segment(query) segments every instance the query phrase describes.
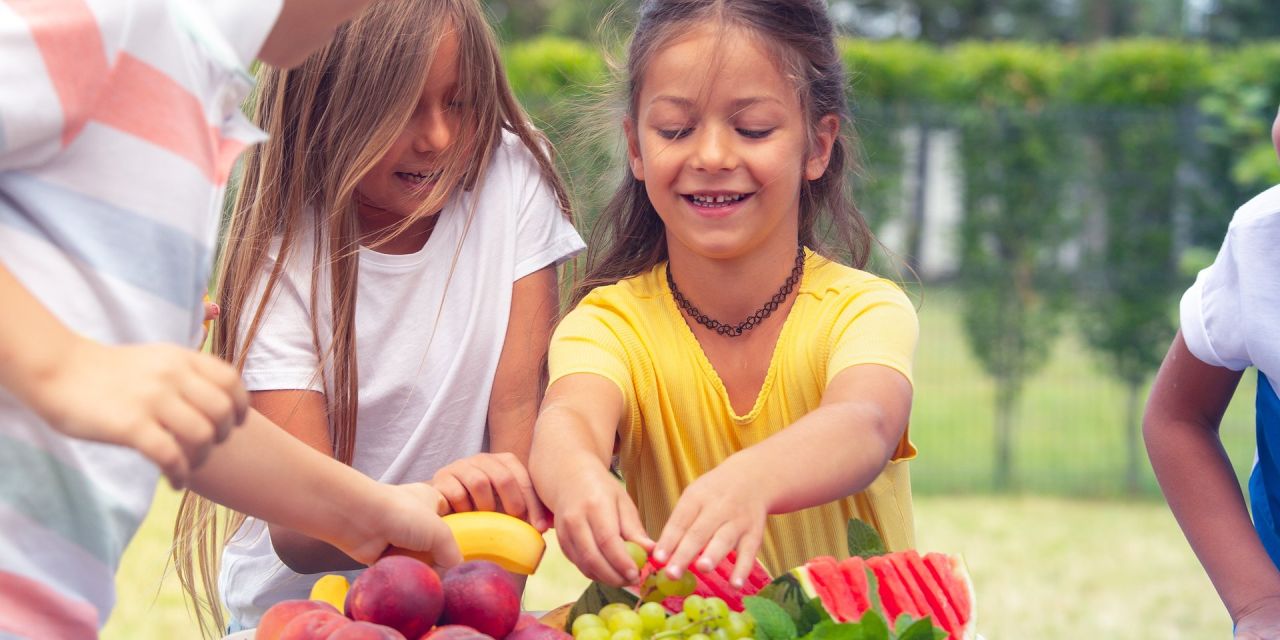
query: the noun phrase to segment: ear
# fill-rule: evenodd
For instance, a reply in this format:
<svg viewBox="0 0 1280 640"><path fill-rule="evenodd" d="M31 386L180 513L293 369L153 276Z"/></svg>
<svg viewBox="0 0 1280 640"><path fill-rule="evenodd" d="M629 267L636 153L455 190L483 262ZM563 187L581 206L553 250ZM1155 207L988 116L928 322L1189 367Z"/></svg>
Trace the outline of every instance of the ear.
<svg viewBox="0 0 1280 640"><path fill-rule="evenodd" d="M623 126L627 144L627 148L628 162L631 170L636 180L640 181L644 180L643 162L641 157L638 138L633 118L628 117L624 117L623 122Z"/></svg>
<svg viewBox="0 0 1280 640"><path fill-rule="evenodd" d="M829 163L833 146L839 134L840 122L836 115L828 114L820 119L815 127L814 146L805 164L804 174L805 180L816 180L822 177Z"/></svg>

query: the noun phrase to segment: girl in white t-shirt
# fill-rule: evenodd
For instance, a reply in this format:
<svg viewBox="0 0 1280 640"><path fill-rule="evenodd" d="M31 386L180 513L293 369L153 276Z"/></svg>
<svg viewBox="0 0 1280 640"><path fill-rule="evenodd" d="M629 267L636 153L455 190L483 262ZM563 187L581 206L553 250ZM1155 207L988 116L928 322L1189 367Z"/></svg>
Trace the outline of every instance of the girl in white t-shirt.
<svg viewBox="0 0 1280 640"><path fill-rule="evenodd" d="M429 482L446 497L440 511L504 510L544 530L550 522L524 469L542 389L544 358L558 308L556 265L584 248L569 219L566 192L554 171L546 140L532 128L506 83L494 37L477 0L380 1L338 33L332 45L293 71L261 71L254 117L271 139L248 156L224 251L215 299L224 312L212 334L215 351L241 369L254 407L301 440L385 484ZM179 516L176 561L190 592L198 585L211 594L215 574L234 629L251 627L274 602L307 596L319 573L357 570L361 565L320 541L253 519L233 524L219 570L198 544L217 549L223 541L207 507L188 497Z"/></svg>

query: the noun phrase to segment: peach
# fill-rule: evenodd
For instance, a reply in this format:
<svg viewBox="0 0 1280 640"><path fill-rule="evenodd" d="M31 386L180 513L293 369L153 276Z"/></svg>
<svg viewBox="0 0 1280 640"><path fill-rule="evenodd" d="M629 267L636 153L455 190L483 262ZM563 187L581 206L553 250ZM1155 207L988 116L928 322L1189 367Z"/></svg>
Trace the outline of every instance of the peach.
<svg viewBox="0 0 1280 640"><path fill-rule="evenodd" d="M362 621L357 621L343 627L326 639L329 640L405 640L404 636L394 629L386 626Z"/></svg>
<svg viewBox="0 0 1280 640"><path fill-rule="evenodd" d="M349 619L335 612L320 610L316 610L300 614L295 617L284 627L279 636L279 640L324 640L340 628L353 623Z"/></svg>
<svg viewBox="0 0 1280 640"><path fill-rule="evenodd" d="M334 613L339 613L333 606L325 602L310 600L285 600L272 605L263 615L258 624L255 637L259 640L278 640L282 631L288 623L301 614L313 611L328 611Z"/></svg>
<svg viewBox="0 0 1280 640"><path fill-rule="evenodd" d="M428 631L439 619L444 602L440 579L429 566L411 557L398 555L383 557L362 573L351 586L345 602L346 613L354 620L371 622L393 628L407 638L418 638Z"/></svg>
<svg viewBox="0 0 1280 640"><path fill-rule="evenodd" d="M522 613L518 618L516 623L512 630L512 632L518 631L525 627L540 623L537 617L528 613Z"/></svg>
<svg viewBox="0 0 1280 640"><path fill-rule="evenodd" d="M474 560L461 563L447 572L443 580L444 606L441 618L443 624L465 625L495 638L503 638L511 632L520 614L520 594L516 584L510 575L496 563L484 560Z"/></svg>
<svg viewBox="0 0 1280 640"><path fill-rule="evenodd" d="M506 637L506 640L572 640L572 636L564 631L550 626L539 623L536 623L517 630Z"/></svg>
<svg viewBox="0 0 1280 640"><path fill-rule="evenodd" d="M443 625L436 628L418 640L496 640L491 636L480 632L468 626L462 625Z"/></svg>

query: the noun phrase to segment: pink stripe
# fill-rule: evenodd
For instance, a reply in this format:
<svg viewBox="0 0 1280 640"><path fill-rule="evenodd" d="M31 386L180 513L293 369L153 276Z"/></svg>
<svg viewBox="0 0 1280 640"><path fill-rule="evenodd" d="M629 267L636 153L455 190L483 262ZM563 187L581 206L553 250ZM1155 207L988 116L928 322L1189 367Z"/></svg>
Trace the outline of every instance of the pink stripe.
<svg viewBox="0 0 1280 640"><path fill-rule="evenodd" d="M95 607L84 601L67 599L43 583L11 573L0 571L0 630L29 638L54 638L71 640L97 638L98 612Z"/></svg>
<svg viewBox="0 0 1280 640"><path fill-rule="evenodd" d="M108 67L101 32L94 15L83 0L6 0L15 11L26 20L46 65L52 83L59 97L65 119L62 142L65 147L79 132L88 118L89 106L108 78Z"/></svg>
<svg viewBox="0 0 1280 640"><path fill-rule="evenodd" d="M121 52L113 68L109 66L105 57L102 36L93 14L82 0L6 0L28 22L62 106L65 119L62 141L64 148L80 133L86 122L92 120L155 144L189 161L215 185L225 184L235 159L245 145L239 141L222 137L218 129L207 125L204 106L200 99L160 70L126 52Z"/></svg>

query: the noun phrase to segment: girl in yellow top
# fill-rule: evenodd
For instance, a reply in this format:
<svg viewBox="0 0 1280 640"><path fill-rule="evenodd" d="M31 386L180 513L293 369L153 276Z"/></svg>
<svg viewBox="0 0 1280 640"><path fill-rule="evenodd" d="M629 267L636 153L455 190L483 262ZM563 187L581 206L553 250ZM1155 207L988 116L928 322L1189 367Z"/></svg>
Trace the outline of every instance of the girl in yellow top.
<svg viewBox="0 0 1280 640"><path fill-rule="evenodd" d="M919 329L913 308L901 290L888 281L824 257L817 230L833 231L854 265L865 264L871 237L866 224L844 191L852 152L840 129L846 121L845 80L828 16L821 0L653 0L645 3L629 50L625 126L630 171L597 224L585 276L574 297L578 304L559 325L550 347L550 385L536 426L530 466L538 493L555 514L560 545L588 577L619 585L638 577L623 540L641 543L677 578L691 562L709 570L733 550L740 557L731 580L740 587L757 552L769 570L777 573L816 555L842 553L846 519L858 516L879 530L892 550L914 544L910 491L905 461L915 455L906 433L912 395L911 362ZM617 452L626 489L609 474L610 457ZM656 544L645 532L662 531Z"/></svg>

